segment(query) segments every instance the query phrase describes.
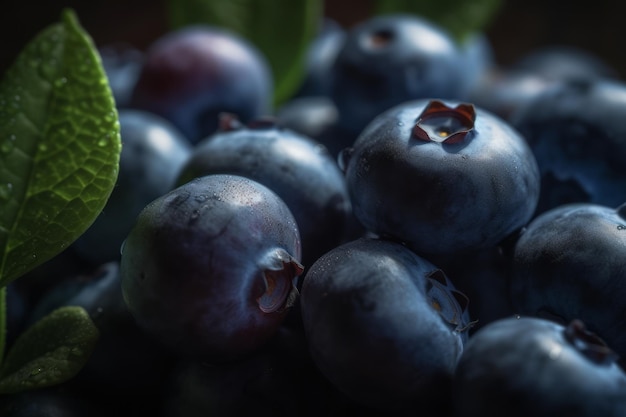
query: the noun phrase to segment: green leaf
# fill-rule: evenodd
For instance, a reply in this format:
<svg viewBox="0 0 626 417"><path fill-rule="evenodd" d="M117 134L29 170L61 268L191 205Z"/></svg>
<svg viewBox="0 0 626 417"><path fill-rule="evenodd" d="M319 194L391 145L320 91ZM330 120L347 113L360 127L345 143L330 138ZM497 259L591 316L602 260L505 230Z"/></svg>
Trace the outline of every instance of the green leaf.
<svg viewBox="0 0 626 417"><path fill-rule="evenodd" d="M445 28L460 42L464 41L468 35L484 30L493 19L501 4L501 0L475 0L471 1L461 0L374 0L374 12L378 14L399 13L412 13L424 17Z"/></svg>
<svg viewBox="0 0 626 417"><path fill-rule="evenodd" d="M317 32L323 14L323 2L319 0L168 0L168 12L172 28L178 28L192 24L210 24L230 29L251 41L267 58L272 70L275 84L274 99L275 104L281 103L291 97L302 81L307 49Z"/></svg>
<svg viewBox="0 0 626 417"><path fill-rule="evenodd" d="M90 37L82 28L72 10L64 10L62 21L45 29L26 46L0 82L0 287L5 285L64 250L91 225L106 203L117 178L121 148L117 110L100 58Z"/></svg>
<svg viewBox="0 0 626 417"><path fill-rule="evenodd" d="M55 310L33 325L20 335L8 352L5 361L0 369L0 393L5 394L57 385L74 377L87 361L96 345L99 335L99 331L84 308L76 306L65 306Z"/></svg>

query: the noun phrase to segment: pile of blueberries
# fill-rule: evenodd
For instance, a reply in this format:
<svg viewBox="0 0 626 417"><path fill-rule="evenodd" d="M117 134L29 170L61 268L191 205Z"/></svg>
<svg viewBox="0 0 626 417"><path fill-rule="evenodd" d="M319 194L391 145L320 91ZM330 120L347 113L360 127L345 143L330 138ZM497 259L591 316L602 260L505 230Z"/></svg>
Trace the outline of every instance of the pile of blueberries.
<svg viewBox="0 0 626 417"><path fill-rule="evenodd" d="M378 15L347 29L327 18L308 51L306 76L293 98L277 107L272 104L273 79L265 58L251 43L228 31L210 26L190 26L165 34L144 51L116 44L99 49L118 106L123 146L119 178L107 206L91 228L64 253L9 286L9 338L57 306L83 305L101 331L100 341L86 366L74 379L59 386L7 396L0 401L2 416L75 416L148 415L162 417L226 416L413 416L448 417L626 416L626 164L626 86L613 69L588 51L562 47L540 49L505 68L496 63L488 39L479 33L457 42L445 30L417 15Z"/></svg>

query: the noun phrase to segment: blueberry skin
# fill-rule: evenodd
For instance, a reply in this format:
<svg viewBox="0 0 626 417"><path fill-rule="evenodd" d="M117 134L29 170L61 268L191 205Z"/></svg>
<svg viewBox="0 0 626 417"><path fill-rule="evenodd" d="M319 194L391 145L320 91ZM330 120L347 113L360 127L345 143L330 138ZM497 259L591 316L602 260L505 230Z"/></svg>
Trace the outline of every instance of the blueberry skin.
<svg viewBox="0 0 626 417"><path fill-rule="evenodd" d="M344 152L343 164L355 215L367 229L377 234L401 240L420 254L447 254L484 249L492 247L526 224L534 211L539 193L539 172L533 155L523 138L506 122L485 110L453 102L444 103L434 100L418 100L405 103L387 111L371 122L351 147ZM427 128L439 129L437 117L418 122L422 114L430 115L428 110L439 106L443 123L459 123L459 107L475 113L475 121L460 120L473 126L451 127L452 134L442 141L435 132L427 140L416 137L416 124L425 124Z"/></svg>
<svg viewBox="0 0 626 417"><path fill-rule="evenodd" d="M213 361L230 360L257 349L275 333L297 294L293 283L303 270L300 264L300 239L295 219L283 201L265 186L247 178L233 175L208 175L193 180L156 199L143 210L125 242L120 265L123 297L141 329L179 354L197 356Z"/></svg>
<svg viewBox="0 0 626 417"><path fill-rule="evenodd" d="M527 317L518 318L510 317L491 323L472 336L466 345L455 372L454 393L455 417L483 417L488 416L527 417L548 417L557 416L586 417L597 416L616 417L626 415L626 375L615 362L610 348L594 335L584 329L582 322L577 321L566 327L544 319Z"/></svg>
<svg viewBox="0 0 626 417"><path fill-rule="evenodd" d="M551 89L559 88L561 81L547 78L540 75L528 72L520 72L499 68L491 68L469 93L469 101L482 108L495 114L510 123L512 115L540 95Z"/></svg>
<svg viewBox="0 0 626 417"><path fill-rule="evenodd" d="M330 95L332 71L332 67L339 51L342 46L346 36L346 30L336 21L328 17L324 17L321 22L320 27L317 34L307 49L304 73L304 79L294 97L327 97Z"/></svg>
<svg viewBox="0 0 626 417"><path fill-rule="evenodd" d="M490 72L496 68L495 53L492 45L485 33L480 32L476 32L468 35L459 45L464 68L463 75L463 88L456 98L467 100L473 90L479 88L482 79L487 76Z"/></svg>
<svg viewBox="0 0 626 417"><path fill-rule="evenodd" d="M454 40L444 29L418 16L406 14L391 14L374 17L354 26L348 31L342 47L339 51L332 70L331 89L330 96L336 104L340 114L340 123L349 133L358 134L375 117L387 109L406 101L423 98L464 99L461 95L465 88L464 57Z"/></svg>
<svg viewBox="0 0 626 417"><path fill-rule="evenodd" d="M549 45L534 49L529 53L523 56L508 69L516 73L532 73L553 80L582 80L605 79L618 79L618 71L598 56L589 50L569 45Z"/></svg>
<svg viewBox="0 0 626 417"><path fill-rule="evenodd" d="M552 89L530 101L511 116L510 122L524 137L532 148L541 172L541 192L536 215L563 204L579 202L587 202L614 207L626 200L626 169L623 162L626 157L626 126L623 115L626 110L626 84L620 81L602 80L579 80L560 83L560 88Z"/></svg>
<svg viewBox="0 0 626 417"><path fill-rule="evenodd" d="M154 42L146 52L143 66L130 100L130 107L153 112L171 121L194 144L217 129L217 115L221 112L233 112L246 121L268 113L271 108L273 88L273 80L269 64L264 56L250 42L231 32L217 27L205 25L193 25L169 32Z"/></svg>
<svg viewBox="0 0 626 417"><path fill-rule="evenodd" d="M583 320L590 330L598 334L622 357L626 357L626 334L623 319L626 315L626 282L625 278L626 268L626 204L617 209L586 203L560 206L541 214L529 224L515 245L510 290L512 303L518 312L522 314L546 316L564 322L577 318Z"/></svg>
<svg viewBox="0 0 626 417"><path fill-rule="evenodd" d="M117 182L104 209L92 225L73 245L77 254L95 265L120 259L120 246L134 224L137 215L148 203L174 188L179 171L190 156L193 148L188 139L168 120L149 112L132 109L120 109L119 114L120 132L122 144Z"/></svg>
<svg viewBox="0 0 626 417"><path fill-rule="evenodd" d="M451 284L440 269L399 243L371 238L360 238L337 247L323 256L310 267L304 280L300 299L303 324L311 355L321 372L340 390L357 403L382 411L409 412L417 410L437 410L440 414L449 404L449 383L458 358L462 351L465 335L471 324L464 308L458 303Z"/></svg>
<svg viewBox="0 0 626 417"><path fill-rule="evenodd" d="M282 105L276 112L276 121L279 126L289 129L315 140L326 148L336 162L342 150L352 145L357 136L344 129L339 122L339 114L336 105L328 96L305 96L292 99Z"/></svg>
<svg viewBox="0 0 626 417"><path fill-rule="evenodd" d="M144 52L130 44L122 43L105 44L98 49L106 75L118 109L129 107L131 96L136 84L144 62Z"/></svg>
<svg viewBox="0 0 626 417"><path fill-rule="evenodd" d="M286 203L296 220L300 232L303 256L302 261L305 267L311 264L321 255L342 241L351 215L351 203L344 177L336 162L323 145L305 136L276 125L274 120L259 120L247 126L242 125L236 120L224 115L223 128L197 145L193 153L182 169L177 183L181 184L193 178L203 175L225 173L245 176L261 183L274 191Z"/></svg>

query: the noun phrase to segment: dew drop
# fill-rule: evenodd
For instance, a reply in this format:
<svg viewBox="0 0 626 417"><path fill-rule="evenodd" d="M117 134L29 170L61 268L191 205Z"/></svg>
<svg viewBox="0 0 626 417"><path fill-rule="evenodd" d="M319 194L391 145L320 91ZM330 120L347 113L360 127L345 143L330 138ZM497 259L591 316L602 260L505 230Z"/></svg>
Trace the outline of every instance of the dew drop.
<svg viewBox="0 0 626 417"><path fill-rule="evenodd" d="M30 372L30 376L35 376L41 373L44 370L40 367L34 369Z"/></svg>
<svg viewBox="0 0 626 417"><path fill-rule="evenodd" d="M617 228L619 230L626 230L626 225L618 225Z"/></svg>
<svg viewBox="0 0 626 417"><path fill-rule="evenodd" d="M108 122L114 122L116 120L115 115L113 112L111 112L104 116L104 120Z"/></svg>

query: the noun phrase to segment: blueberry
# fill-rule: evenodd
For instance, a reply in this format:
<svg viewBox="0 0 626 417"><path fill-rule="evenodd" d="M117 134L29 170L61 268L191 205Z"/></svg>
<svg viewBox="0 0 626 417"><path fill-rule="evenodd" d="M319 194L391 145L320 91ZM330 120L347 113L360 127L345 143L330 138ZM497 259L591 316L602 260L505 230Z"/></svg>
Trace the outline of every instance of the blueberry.
<svg viewBox="0 0 626 417"><path fill-rule="evenodd" d="M238 119L226 114L222 118L221 129L198 144L193 153L182 169L178 181L178 185L202 175L223 173L241 175L259 182L276 192L287 205L295 217L300 232L304 265L309 265L321 255L342 241L351 215L351 203L344 177L335 160L322 145L308 137L278 126L273 119L260 119L243 126Z"/></svg>
<svg viewBox="0 0 626 417"><path fill-rule="evenodd" d="M141 329L177 353L217 361L230 360L253 351L263 345L277 330L297 295L294 285L303 268L299 261L301 253L299 232L294 218L285 203L272 191L256 181L236 175L207 175L190 181L149 203L139 215L124 244L120 267L124 300Z"/></svg>
<svg viewBox="0 0 626 417"><path fill-rule="evenodd" d="M616 209L588 203L579 203L556 207L536 217L527 227L515 245L511 281L511 300L517 311L523 314L546 317L565 323L576 318L583 320L590 330L598 334L621 356L626 356L626 328L623 320L626 315L626 283L624 275L626 268L626 258L623 251L626 246L626 204Z"/></svg>
<svg viewBox="0 0 626 417"><path fill-rule="evenodd" d="M509 70L516 73L532 73L551 80L583 80L606 79L617 79L617 71L609 64L594 53L586 49L570 45L547 45L535 49L520 58L509 67Z"/></svg>
<svg viewBox="0 0 626 417"><path fill-rule="evenodd" d="M626 157L626 126L623 115L626 110L626 85L622 81L605 80L578 80L560 83L560 87L549 91L536 97L517 110L510 118L511 124L524 136L535 155L541 174L541 193L536 214L566 203L585 202L615 207L626 200L626 169L623 162Z"/></svg>
<svg viewBox="0 0 626 417"><path fill-rule="evenodd" d="M467 311L467 299L457 291L442 271L428 261L397 242L368 238L361 238L343 244L322 256L310 267L304 280L300 298L303 324L311 355L321 372L341 391L357 403L384 412L415 412L419 410L437 410L441 413L450 405L449 384L471 323Z"/></svg>
<svg viewBox="0 0 626 417"><path fill-rule="evenodd" d="M145 60L130 101L130 106L155 113L171 121L194 144L217 129L217 115L221 112L233 112L246 121L267 113L271 107L273 88L272 74L267 60L250 42L231 32L214 26L195 25L186 27L167 33L153 42L146 52Z"/></svg>
<svg viewBox="0 0 626 417"><path fill-rule="evenodd" d="M469 92L469 100L477 106L489 111L510 122L510 118L515 114L517 110L533 100L540 95L551 89L559 87L559 81L548 79L537 74L521 72L513 72L506 69L498 68L492 68L478 81L476 86Z"/></svg>
<svg viewBox="0 0 626 417"><path fill-rule="evenodd" d="M601 339L586 329L582 321L574 320L565 326L544 319L527 317L518 318L513 317L502 319L487 325L470 338L455 370L454 389L455 417L483 417L487 416L530 417L567 416L571 417L612 416L623 416L626 411L626 375L615 361L615 355Z"/></svg>
<svg viewBox="0 0 626 417"><path fill-rule="evenodd" d="M304 97L298 97L290 100L277 109L276 114L276 118L277 124L281 126L323 143L328 149L328 144L322 142L321 140L327 132L333 128L338 122L338 112L336 107L332 100L324 96L308 96ZM344 147L348 145L347 142Z"/></svg>
<svg viewBox="0 0 626 417"><path fill-rule="evenodd" d="M317 34L307 49L304 73L304 79L300 87L294 97L302 97L319 96L326 97L330 95L330 91L332 72L332 67L339 51L342 46L346 36L346 30L335 20L328 17L324 17L321 22L320 27Z"/></svg>
<svg viewBox="0 0 626 417"><path fill-rule="evenodd" d="M402 241L420 254L446 254L484 249L494 246L527 223L535 209L539 193L539 172L533 155L522 136L506 122L492 114L470 104L435 100L416 100L394 107L373 120L357 139L352 147L345 150L342 159L355 216L371 232Z"/></svg>
<svg viewBox="0 0 626 417"><path fill-rule="evenodd" d="M120 109L119 114L120 131L123 145L119 165L119 172L116 184L105 207L94 223L72 246L78 255L95 265L114 260L119 260L120 246L132 227L138 214L149 202L171 190L175 185L175 181L180 170L191 154L192 146L179 130L166 119L148 112L131 109Z"/></svg>
<svg viewBox="0 0 626 417"><path fill-rule="evenodd" d="M307 96L293 98L276 110L276 121L278 125L313 139L325 147L335 160L343 149L351 145L357 137L344 130L339 123L339 115L336 106L332 100L325 96Z"/></svg>
<svg viewBox="0 0 626 417"><path fill-rule="evenodd" d="M372 17L352 27L348 32L342 47L339 51L332 70L331 96L339 111L341 125L350 133L357 134L375 117L387 109L406 101L425 98L460 99L465 87L464 62L465 58L454 40L444 29L429 21L417 16L408 14L392 14Z"/></svg>
<svg viewBox="0 0 626 417"><path fill-rule="evenodd" d="M131 391L136 395L147 395L152 393L159 385L166 374L171 354L157 344L139 328L128 310L122 296L118 262L108 262L85 274L74 276L58 281L38 302L29 313L29 325L34 323L55 309L62 306L79 306L85 309L99 331L98 343L81 372L71 380L72 386L79 386L83 389L115 396L122 396Z"/></svg>
<svg viewBox="0 0 626 417"><path fill-rule="evenodd" d="M482 80L496 68L495 52L489 39L484 32L476 32L466 36L459 46L464 69L462 74L462 78L464 87L457 95L458 99L464 98L465 99L469 98L472 91L479 88Z"/></svg>
<svg viewBox="0 0 626 417"><path fill-rule="evenodd" d="M617 79L615 70L606 63L589 51L571 46L559 46L553 45L535 49L520 58L512 64L507 66L491 65L469 93L469 101L508 120L521 108L526 106L540 95L548 91L561 88L561 83L565 82L604 79Z"/></svg>
<svg viewBox="0 0 626 417"><path fill-rule="evenodd" d="M141 50L127 43L112 43L101 46L98 50L101 57L103 66L118 109L125 108L129 106L131 96L136 84L144 62L144 52Z"/></svg>

